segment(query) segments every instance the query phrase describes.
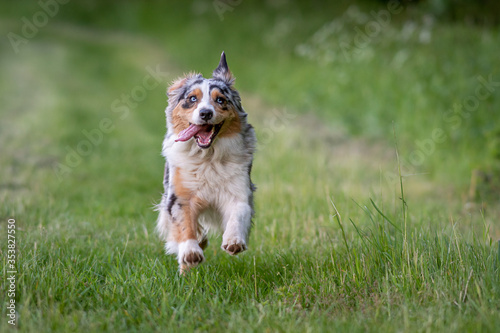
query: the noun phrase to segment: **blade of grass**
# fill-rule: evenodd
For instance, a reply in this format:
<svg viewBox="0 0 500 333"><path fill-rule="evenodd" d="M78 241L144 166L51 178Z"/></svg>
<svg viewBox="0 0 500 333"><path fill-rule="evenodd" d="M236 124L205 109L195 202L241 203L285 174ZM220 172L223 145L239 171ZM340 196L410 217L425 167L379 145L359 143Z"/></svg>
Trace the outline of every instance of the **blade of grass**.
<svg viewBox="0 0 500 333"><path fill-rule="evenodd" d="M387 217L377 206L371 198L370 199L370 200L373 206L381 216L395 228L400 232L402 232L400 228Z"/></svg>

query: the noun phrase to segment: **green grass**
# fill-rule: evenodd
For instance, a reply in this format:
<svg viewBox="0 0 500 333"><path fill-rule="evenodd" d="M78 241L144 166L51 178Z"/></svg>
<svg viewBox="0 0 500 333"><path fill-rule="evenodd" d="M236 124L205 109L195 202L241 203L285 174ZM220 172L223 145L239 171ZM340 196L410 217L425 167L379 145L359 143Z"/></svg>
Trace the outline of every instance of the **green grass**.
<svg viewBox="0 0 500 333"><path fill-rule="evenodd" d="M463 210L471 167L490 163L483 136L495 124L493 110L498 109L498 93L493 94L453 133L437 115L475 91L475 75L498 74L498 31L435 23L430 44L421 44L414 38L401 43L396 32L410 17L422 23L420 14L414 10L396 19L378 42L369 45L375 57L323 63L296 54L296 45L305 44L322 25L343 14L349 3L320 7L290 4L287 11L244 2L220 21L209 4L198 16L194 10L156 3L69 4L16 55L5 38L0 41L0 116L0 226L5 240L8 217L17 219L17 307L20 332L117 331L260 331L495 332L500 325L500 271L498 203L494 201ZM184 277L178 276L176 260L163 254L163 246L154 232L156 214L151 208L160 198L163 161L160 152L164 130L165 89L169 81L186 71L197 70L209 75L224 48L251 123L255 125L260 144L254 163L253 180L258 186L256 200L257 213L248 251L233 259L220 250L220 236L213 236L205 253L207 261ZM451 136L420 167L411 170L412 176L403 173L403 194L400 187L394 130L402 159L408 159L418 140L428 139L434 127L443 127ZM169 75L122 119L112 108L113 102L142 84L147 68L159 65ZM103 118L110 118L114 127L69 173L57 174L55 166L66 163L67 148L75 149L86 139L82 131L96 129ZM22 29L18 17L36 12L36 4L2 5L0 27L1 34ZM6 267L2 266L0 331L7 330ZM274 128L272 118L285 112L290 116L277 118L286 126ZM2 245L2 263L6 263L6 247ZM369 13L370 4L360 7Z"/></svg>

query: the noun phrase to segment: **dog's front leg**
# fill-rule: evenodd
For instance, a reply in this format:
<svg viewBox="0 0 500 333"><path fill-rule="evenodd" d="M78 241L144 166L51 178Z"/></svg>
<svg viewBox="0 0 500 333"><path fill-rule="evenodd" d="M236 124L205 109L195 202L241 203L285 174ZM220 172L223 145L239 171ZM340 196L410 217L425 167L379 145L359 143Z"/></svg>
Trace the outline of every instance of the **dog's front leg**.
<svg viewBox="0 0 500 333"><path fill-rule="evenodd" d="M226 205L223 216L224 220L224 230L221 248L231 255L235 255L246 250L247 248L246 242L247 242L251 225L252 213L252 209L248 202L233 202Z"/></svg>
<svg viewBox="0 0 500 333"><path fill-rule="evenodd" d="M181 274L188 270L188 269L196 266L204 260L203 251L198 242L197 237L199 208L192 200L186 201L179 199L177 206L173 208L172 231L172 238L178 245L177 257Z"/></svg>

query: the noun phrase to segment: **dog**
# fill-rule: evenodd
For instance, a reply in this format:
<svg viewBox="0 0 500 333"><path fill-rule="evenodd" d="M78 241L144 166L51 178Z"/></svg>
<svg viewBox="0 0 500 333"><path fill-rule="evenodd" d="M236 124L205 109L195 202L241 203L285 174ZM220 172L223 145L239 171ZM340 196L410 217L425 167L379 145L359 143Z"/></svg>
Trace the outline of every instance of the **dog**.
<svg viewBox="0 0 500 333"><path fill-rule="evenodd" d="M192 73L174 81L167 91L168 105L166 109L167 133L163 142L162 153L166 161L163 181L164 191L158 209L157 231L165 243L166 254L176 254L181 274L204 261L203 249L208 245L207 235L208 231L223 231L221 249L231 255L235 255L246 250L250 230L254 214L253 195L256 188L251 179L252 162L257 140L254 129L247 121L247 115L242 106L240 95L233 85L235 79L227 65L225 53L222 52L218 67L214 70L211 78L205 78L200 74Z"/></svg>

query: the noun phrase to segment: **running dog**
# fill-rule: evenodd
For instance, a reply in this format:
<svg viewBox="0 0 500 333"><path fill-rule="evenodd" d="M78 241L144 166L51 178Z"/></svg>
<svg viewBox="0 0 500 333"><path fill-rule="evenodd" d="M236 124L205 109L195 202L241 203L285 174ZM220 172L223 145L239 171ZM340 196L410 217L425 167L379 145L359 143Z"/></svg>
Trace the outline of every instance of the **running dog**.
<svg viewBox="0 0 500 333"><path fill-rule="evenodd" d="M252 161L256 143L256 136L253 128L247 121L247 115L242 107L240 95L233 85L235 79L229 69L223 51L218 67L213 71L212 78L207 79L200 74L190 74L175 81L168 89L168 105L166 109L167 133L163 142L162 153L166 160L163 184L165 190L158 208L157 232L166 243L166 254L176 254L181 274L204 261L203 249L208 245L207 232L213 230L223 232L221 248L231 255L235 255L247 249L247 243L254 213L253 204L253 193L256 189L251 180Z"/></svg>

